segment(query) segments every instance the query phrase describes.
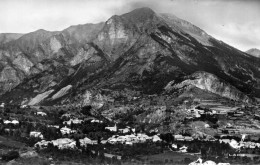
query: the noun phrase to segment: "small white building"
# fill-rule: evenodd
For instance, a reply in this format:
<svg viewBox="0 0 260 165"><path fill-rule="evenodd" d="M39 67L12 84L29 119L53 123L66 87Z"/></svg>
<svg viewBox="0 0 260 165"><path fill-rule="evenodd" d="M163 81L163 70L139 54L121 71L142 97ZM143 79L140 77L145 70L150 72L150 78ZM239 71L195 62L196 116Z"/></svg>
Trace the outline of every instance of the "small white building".
<svg viewBox="0 0 260 165"><path fill-rule="evenodd" d="M174 135L174 139L177 141L184 141L184 137L181 135Z"/></svg>
<svg viewBox="0 0 260 165"><path fill-rule="evenodd" d="M124 143L127 145L131 145L132 147L133 143L134 142L130 142L128 141Z"/></svg>
<svg viewBox="0 0 260 165"><path fill-rule="evenodd" d="M101 140L100 144L101 143L102 144L106 144L107 142L107 140Z"/></svg>
<svg viewBox="0 0 260 165"><path fill-rule="evenodd" d="M23 109L28 107L28 105L22 105L19 107Z"/></svg>
<svg viewBox="0 0 260 165"><path fill-rule="evenodd" d="M117 125L115 123L115 126L111 127L105 127L105 129L110 130L112 132L117 132Z"/></svg>
<svg viewBox="0 0 260 165"><path fill-rule="evenodd" d="M94 119L90 121L92 122L90 123L103 123L103 121L101 120Z"/></svg>
<svg viewBox="0 0 260 165"><path fill-rule="evenodd" d="M5 103L2 103L0 106L0 107L4 108L5 107Z"/></svg>
<svg viewBox="0 0 260 165"><path fill-rule="evenodd" d="M180 148L179 149L180 152L185 153L187 152L188 147L186 147L185 145Z"/></svg>
<svg viewBox="0 0 260 165"><path fill-rule="evenodd" d="M30 137L33 137L43 139L43 136L41 132L33 131L31 132L30 133Z"/></svg>
<svg viewBox="0 0 260 165"><path fill-rule="evenodd" d="M59 129L59 125L49 125L46 127L51 127Z"/></svg>
<svg viewBox="0 0 260 165"><path fill-rule="evenodd" d="M79 139L80 145L80 146L84 146L85 147L89 144L93 145L91 144L93 144L92 140L86 137L83 139Z"/></svg>
<svg viewBox="0 0 260 165"><path fill-rule="evenodd" d="M11 123L15 125L18 125L19 123L19 121L17 120L13 120Z"/></svg>
<svg viewBox="0 0 260 165"><path fill-rule="evenodd" d="M177 149L178 148L176 144L172 144L171 147L175 149Z"/></svg>
<svg viewBox="0 0 260 165"><path fill-rule="evenodd" d="M71 119L68 121L64 121L63 124L71 125L72 123L75 124L80 124L84 121L83 120L77 119Z"/></svg>
<svg viewBox="0 0 260 165"><path fill-rule="evenodd" d="M130 129L128 128L122 128L124 129L120 129L118 130L122 133L129 133L130 131Z"/></svg>
<svg viewBox="0 0 260 165"><path fill-rule="evenodd" d="M5 121L2 123L7 124L13 123L12 122L8 120L4 120Z"/></svg>
<svg viewBox="0 0 260 165"><path fill-rule="evenodd" d="M62 127L60 130L62 134L62 135L69 134L76 133L76 130L72 130L72 129L66 127Z"/></svg>
<svg viewBox="0 0 260 165"><path fill-rule="evenodd" d="M45 116L46 116L48 115L44 112L36 112L36 115Z"/></svg>
<svg viewBox="0 0 260 165"><path fill-rule="evenodd" d="M162 141L160 137L158 135L154 135L152 141L154 142L158 142Z"/></svg>
<svg viewBox="0 0 260 165"><path fill-rule="evenodd" d="M63 139L52 140L53 145L58 147L60 149L76 149L76 141L72 139L66 138L61 138Z"/></svg>
<svg viewBox="0 0 260 165"><path fill-rule="evenodd" d="M18 125L19 123L19 121L17 120L8 121L10 120L4 120L3 124L4 123L5 124L9 124Z"/></svg>
<svg viewBox="0 0 260 165"><path fill-rule="evenodd" d="M39 147L41 149L45 148L49 145L47 144L53 143L50 141L43 140L38 142L33 146L35 147Z"/></svg>

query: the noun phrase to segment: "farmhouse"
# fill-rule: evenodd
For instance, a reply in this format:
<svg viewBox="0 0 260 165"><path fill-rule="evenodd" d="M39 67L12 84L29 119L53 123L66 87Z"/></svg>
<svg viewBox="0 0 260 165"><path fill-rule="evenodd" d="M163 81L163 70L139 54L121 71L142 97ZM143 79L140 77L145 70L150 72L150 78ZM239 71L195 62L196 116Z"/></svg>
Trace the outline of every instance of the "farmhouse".
<svg viewBox="0 0 260 165"><path fill-rule="evenodd" d="M45 116L46 116L48 115L44 112L36 112L36 115Z"/></svg>
<svg viewBox="0 0 260 165"><path fill-rule="evenodd" d="M85 147L89 144L93 144L92 140L86 137L83 139L79 139L80 145L80 146L84 146Z"/></svg>
<svg viewBox="0 0 260 165"><path fill-rule="evenodd" d="M62 134L63 135L67 134L76 133L76 130L71 130L71 129L66 127L62 127L60 130Z"/></svg>
<svg viewBox="0 0 260 165"><path fill-rule="evenodd" d="M63 124L71 125L72 123L75 124L80 124L84 121L83 120L77 119L71 119L68 121L64 121Z"/></svg>
<svg viewBox="0 0 260 165"><path fill-rule="evenodd" d="M43 139L43 136L41 132L32 131L31 133L30 131L30 137L33 137Z"/></svg>
<svg viewBox="0 0 260 165"><path fill-rule="evenodd" d="M181 135L174 135L174 139L177 141L184 141L184 137Z"/></svg>
<svg viewBox="0 0 260 165"><path fill-rule="evenodd" d="M64 138L62 139L52 140L52 144L55 146L56 146L60 149L75 149L76 147L76 141L73 140L68 138Z"/></svg>
<svg viewBox="0 0 260 165"><path fill-rule="evenodd" d="M111 127L105 127L105 129L110 130L112 132L117 132L117 125L115 123L115 126Z"/></svg>

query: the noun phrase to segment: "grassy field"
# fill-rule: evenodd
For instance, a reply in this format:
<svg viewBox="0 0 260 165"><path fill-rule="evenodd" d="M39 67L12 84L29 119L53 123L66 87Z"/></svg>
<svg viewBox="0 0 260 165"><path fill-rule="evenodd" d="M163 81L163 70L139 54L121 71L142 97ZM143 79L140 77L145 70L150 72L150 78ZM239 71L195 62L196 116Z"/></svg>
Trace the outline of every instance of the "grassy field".
<svg viewBox="0 0 260 165"><path fill-rule="evenodd" d="M1 136L0 137L0 145L3 146L9 147L12 148L20 149L21 148L25 148L26 147L25 144L17 141L12 140L12 139Z"/></svg>
<svg viewBox="0 0 260 165"><path fill-rule="evenodd" d="M174 163L178 163L183 162L185 158L187 158L191 160L192 161L197 160L198 156L198 155L187 154L183 153L174 152L168 151L170 152L167 152L159 154L147 156L142 157L141 159L148 163L152 162L157 163L155 162L160 163L160 162L162 163L169 162Z"/></svg>

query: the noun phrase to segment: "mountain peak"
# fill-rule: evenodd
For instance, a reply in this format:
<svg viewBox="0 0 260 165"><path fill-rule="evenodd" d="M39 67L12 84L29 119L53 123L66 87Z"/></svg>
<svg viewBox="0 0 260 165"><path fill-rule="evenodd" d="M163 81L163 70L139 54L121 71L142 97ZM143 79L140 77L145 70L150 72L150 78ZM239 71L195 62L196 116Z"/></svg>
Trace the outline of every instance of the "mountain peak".
<svg viewBox="0 0 260 165"><path fill-rule="evenodd" d="M134 10L130 12L141 13L139 14L143 13L150 14L155 14L155 13L151 8L147 7L144 7L135 9Z"/></svg>
<svg viewBox="0 0 260 165"><path fill-rule="evenodd" d="M248 50L245 52L253 56L260 58L260 50L255 48L253 48Z"/></svg>
<svg viewBox="0 0 260 165"><path fill-rule="evenodd" d="M152 19L156 14L152 9L145 7L141 8L138 8L130 12L123 15L122 16L135 22L135 21L139 22L146 21L148 19Z"/></svg>

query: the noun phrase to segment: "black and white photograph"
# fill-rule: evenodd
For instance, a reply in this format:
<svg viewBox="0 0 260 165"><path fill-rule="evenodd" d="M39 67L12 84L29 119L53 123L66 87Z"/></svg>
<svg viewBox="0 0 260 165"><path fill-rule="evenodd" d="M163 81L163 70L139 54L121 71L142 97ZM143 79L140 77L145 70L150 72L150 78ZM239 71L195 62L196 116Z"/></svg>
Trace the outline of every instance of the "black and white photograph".
<svg viewBox="0 0 260 165"><path fill-rule="evenodd" d="M260 0L0 0L0 164L7 165L260 165Z"/></svg>

